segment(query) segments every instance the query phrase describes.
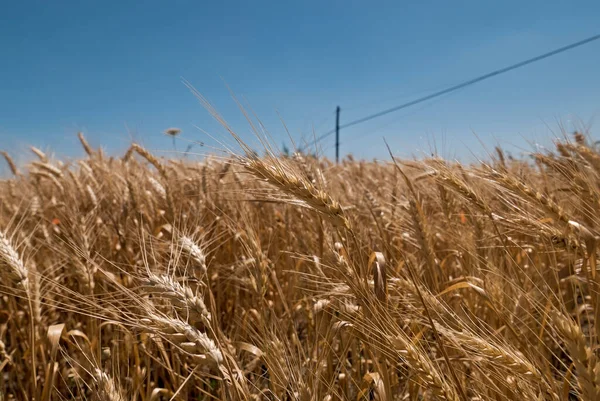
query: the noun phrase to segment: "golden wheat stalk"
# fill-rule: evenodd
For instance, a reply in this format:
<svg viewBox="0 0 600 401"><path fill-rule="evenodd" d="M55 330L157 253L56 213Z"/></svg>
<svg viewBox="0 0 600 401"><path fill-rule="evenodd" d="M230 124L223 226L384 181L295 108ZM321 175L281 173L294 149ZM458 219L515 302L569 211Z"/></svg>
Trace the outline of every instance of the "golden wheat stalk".
<svg viewBox="0 0 600 401"><path fill-rule="evenodd" d="M550 316L557 330L564 338L566 348L576 369L577 380L581 394L583 400L588 401L597 400L598 391L600 382L598 382L596 377L597 371L597 359L588 345L580 326L559 312L555 312Z"/></svg>
<svg viewBox="0 0 600 401"><path fill-rule="evenodd" d="M19 174L19 172L11 156L5 151L1 151L0 153L2 154L6 161L11 171L14 176L18 176Z"/></svg>
<svg viewBox="0 0 600 401"><path fill-rule="evenodd" d="M83 133L79 131L78 135L78 139L79 139L81 144L84 149L84 150L88 156L93 156L94 153L93 150L87 141Z"/></svg>
<svg viewBox="0 0 600 401"><path fill-rule="evenodd" d="M257 157L242 157L240 160L243 166L251 173L257 177L266 181L292 197L301 201L310 207L323 215L336 226L350 229L350 223L341 205L324 191L318 189L309 181L303 177L294 173L281 162L279 161L270 160L270 163Z"/></svg>
<svg viewBox="0 0 600 401"><path fill-rule="evenodd" d="M92 372L92 377L95 382L98 393L98 397L103 400L110 401L125 401L126 399L123 395L121 390L112 377L107 374L100 369L95 367Z"/></svg>
<svg viewBox="0 0 600 401"><path fill-rule="evenodd" d="M191 324L201 321L205 324L210 324L211 316L202 298L194 294L193 290L189 287L174 281L173 278L167 275L157 275L149 273L145 282L146 290L150 293L166 298L175 306L179 309L183 316L187 316Z"/></svg>
<svg viewBox="0 0 600 401"><path fill-rule="evenodd" d="M29 289L28 270L25 266L23 261L20 255L12 245L10 240L6 235L6 233L0 232L0 262L6 267L5 271L10 279L17 285L28 291Z"/></svg>

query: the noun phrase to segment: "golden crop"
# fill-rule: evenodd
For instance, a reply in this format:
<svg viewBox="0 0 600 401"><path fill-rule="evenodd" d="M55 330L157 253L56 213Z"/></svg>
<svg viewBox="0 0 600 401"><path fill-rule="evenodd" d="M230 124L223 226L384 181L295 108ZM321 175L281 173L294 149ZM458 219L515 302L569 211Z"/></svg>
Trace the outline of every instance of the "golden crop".
<svg viewBox="0 0 600 401"><path fill-rule="evenodd" d="M600 229L600 153L580 135L557 143L557 153L533 154L531 160L507 160L501 150L487 162L469 166L434 158L417 161L364 162L346 158L341 164L299 155L284 157L269 151L261 158L252 153L195 162L162 159L135 143L123 158L109 157L88 145L80 134L87 158L61 164L35 149L39 159L20 171L4 153L14 175L0 184L0 400L210 400L544 400L600 400L599 324L600 320L600 280L596 258Z"/></svg>

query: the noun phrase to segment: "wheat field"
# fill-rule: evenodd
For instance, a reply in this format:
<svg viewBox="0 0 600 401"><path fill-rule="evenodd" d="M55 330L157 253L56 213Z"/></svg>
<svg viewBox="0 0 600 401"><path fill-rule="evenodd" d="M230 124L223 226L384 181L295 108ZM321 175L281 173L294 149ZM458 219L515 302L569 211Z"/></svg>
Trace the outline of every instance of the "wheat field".
<svg viewBox="0 0 600 401"><path fill-rule="evenodd" d="M600 230L600 154L582 133L556 142L556 149L520 160L509 158L499 149L485 161L469 166L438 158L368 162L347 158L339 164L305 155L282 156L267 146L261 157L241 142L243 152L196 162L165 159L136 143L121 157L109 157L79 135L87 157L73 161L54 160L33 147L37 160L19 168L3 153L13 175L0 183L0 400L315 400L600 400L599 332L600 284L596 257Z"/></svg>

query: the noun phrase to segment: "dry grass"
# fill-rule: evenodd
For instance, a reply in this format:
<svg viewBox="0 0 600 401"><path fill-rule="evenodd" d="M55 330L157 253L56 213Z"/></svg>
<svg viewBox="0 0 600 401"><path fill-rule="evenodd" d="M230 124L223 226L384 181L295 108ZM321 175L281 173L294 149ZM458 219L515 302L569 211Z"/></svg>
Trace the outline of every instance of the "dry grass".
<svg viewBox="0 0 600 401"><path fill-rule="evenodd" d="M105 400L435 400L596 400L600 398L600 276L597 272L597 246L600 230L600 153L580 135L557 143L557 153L534 154L531 160L509 160L501 150L485 164L465 166L435 158L420 161L380 163L346 160L339 165L305 156L282 157L269 150L263 158L251 152L222 160L211 157L200 163L162 159L135 143L122 158L108 158L79 135L87 157L76 162L56 162L34 147L39 160L18 169L7 153L2 153L14 175L0 184L0 400L98 399Z"/></svg>

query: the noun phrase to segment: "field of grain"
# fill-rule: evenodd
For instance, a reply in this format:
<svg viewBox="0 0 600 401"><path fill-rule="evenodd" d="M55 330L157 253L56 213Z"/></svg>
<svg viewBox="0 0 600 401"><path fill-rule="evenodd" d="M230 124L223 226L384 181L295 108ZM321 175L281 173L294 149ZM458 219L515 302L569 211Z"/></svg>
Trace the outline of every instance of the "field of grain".
<svg viewBox="0 0 600 401"><path fill-rule="evenodd" d="M469 166L434 158L416 161L364 162L347 158L339 165L309 156L247 153L199 161L167 160L134 143L123 157L110 157L89 146L80 133L86 158L62 163L33 148L39 159L18 169L4 153L14 177L0 181L0 400L317 400L600 400L600 360L598 355L600 314L600 275L597 271L597 247L600 230L600 154L581 133L557 142L555 152L538 153L525 160L506 159L500 149L485 162Z"/></svg>

